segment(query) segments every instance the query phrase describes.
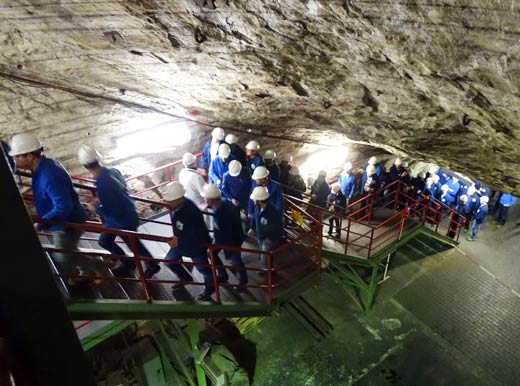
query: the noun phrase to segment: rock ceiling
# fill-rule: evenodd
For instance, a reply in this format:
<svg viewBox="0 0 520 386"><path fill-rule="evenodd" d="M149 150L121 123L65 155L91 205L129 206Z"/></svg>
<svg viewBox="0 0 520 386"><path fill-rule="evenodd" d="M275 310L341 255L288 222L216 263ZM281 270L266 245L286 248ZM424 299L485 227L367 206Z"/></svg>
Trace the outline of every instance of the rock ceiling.
<svg viewBox="0 0 520 386"><path fill-rule="evenodd" d="M520 192L520 140L520 0L377 0L365 1L341 0L172 0L168 1L62 0L4 0L0 2L0 125L2 137L32 129L66 162L74 163L75 148L86 139L109 151L116 137L138 128L128 122L162 112L179 118L241 130L251 129L261 133L312 142L326 141L327 137L370 143L461 171L497 187Z"/></svg>

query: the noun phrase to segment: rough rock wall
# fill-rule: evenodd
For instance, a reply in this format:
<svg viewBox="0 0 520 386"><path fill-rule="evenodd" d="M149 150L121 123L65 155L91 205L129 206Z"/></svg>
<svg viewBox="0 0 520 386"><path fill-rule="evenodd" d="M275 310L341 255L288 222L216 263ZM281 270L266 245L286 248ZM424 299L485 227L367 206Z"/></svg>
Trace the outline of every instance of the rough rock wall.
<svg viewBox="0 0 520 386"><path fill-rule="evenodd" d="M435 160L442 166L460 170L493 186L520 191L519 151L520 3L515 0L375 0L369 1L337 0L177 0L167 1L5 0L0 3L0 125L3 138L24 130L36 130L70 167L75 167L74 153L79 144L88 140L110 152L117 137L137 128L130 123L160 112L205 124L216 125L307 142L341 144L347 139L373 144L420 159ZM121 161L114 152L110 158L115 162Z"/></svg>

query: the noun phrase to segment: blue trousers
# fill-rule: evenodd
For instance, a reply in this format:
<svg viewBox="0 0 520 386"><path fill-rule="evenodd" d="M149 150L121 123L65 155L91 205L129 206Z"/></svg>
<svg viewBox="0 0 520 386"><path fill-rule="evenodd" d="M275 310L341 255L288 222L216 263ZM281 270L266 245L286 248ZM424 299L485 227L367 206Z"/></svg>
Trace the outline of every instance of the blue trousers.
<svg viewBox="0 0 520 386"><path fill-rule="evenodd" d="M171 248L164 259L172 262L164 264L177 276L180 281L188 282L192 282L193 278L191 275L181 263L183 255L184 256L191 258L196 268L202 275L204 279L205 290L211 293L214 289L214 285L211 270L209 266L209 261L207 253L205 252L192 253L184 251L181 252L178 248ZM227 271L223 268L217 268L217 280L220 282L227 282L228 278ZM214 256L215 264L218 266L224 265L218 256Z"/></svg>
<svg viewBox="0 0 520 386"><path fill-rule="evenodd" d="M248 275L243 262L240 252L231 251L227 250L224 250L224 255L226 260L230 260L232 264L233 269L238 277L239 281L238 285L246 285L248 282ZM220 251L215 251L215 257L217 256Z"/></svg>
<svg viewBox="0 0 520 386"><path fill-rule="evenodd" d="M123 250L115 241L116 235L109 233L102 233L98 240L98 244L103 248L107 250L113 254L125 256L125 253ZM137 247L138 253L140 257L153 257L150 253L141 241L142 240L137 239ZM133 261L128 260L120 260L123 265L129 269L135 268L135 265ZM145 267L148 269L152 269L159 265L154 261L145 261ZM120 237L131 250L131 245L130 238L126 236Z"/></svg>
<svg viewBox="0 0 520 386"><path fill-rule="evenodd" d="M473 221L472 233L472 237L474 238L478 235L480 228L481 223L476 222L478 221Z"/></svg>
<svg viewBox="0 0 520 386"><path fill-rule="evenodd" d="M508 214L510 207L507 207L501 204L499 204L499 207L497 213L497 220L504 225L507 220Z"/></svg>

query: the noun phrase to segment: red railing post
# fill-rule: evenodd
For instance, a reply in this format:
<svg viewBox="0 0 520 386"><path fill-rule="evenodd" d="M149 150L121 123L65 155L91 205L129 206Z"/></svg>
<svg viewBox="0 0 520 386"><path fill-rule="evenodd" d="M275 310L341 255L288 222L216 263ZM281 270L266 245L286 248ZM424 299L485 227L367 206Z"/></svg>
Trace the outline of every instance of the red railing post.
<svg viewBox="0 0 520 386"><path fill-rule="evenodd" d="M375 228L372 228L370 234L370 240L368 250L367 258L370 258L371 255L373 242L374 238L374 234Z"/></svg>
<svg viewBox="0 0 520 386"><path fill-rule="evenodd" d="M272 302L273 296L272 269L272 265L273 255L271 251L269 251L267 255L267 270L268 268L267 275L268 295L268 301L270 305Z"/></svg>
<svg viewBox="0 0 520 386"><path fill-rule="evenodd" d="M440 205L436 205L436 223L435 232L438 232L439 225L442 220L442 208Z"/></svg>
<svg viewBox="0 0 520 386"><path fill-rule="evenodd" d="M345 255L348 256L348 249L350 233L351 221L351 219L349 218L347 219L348 223L346 230L346 234L345 249Z"/></svg>
<svg viewBox="0 0 520 386"><path fill-rule="evenodd" d="M457 229L456 242L458 242L460 237L461 230L464 225L467 220L463 219L460 223L457 224Z"/></svg>
<svg viewBox="0 0 520 386"><path fill-rule="evenodd" d="M171 172L171 167L167 167L166 169L166 173L167 181L170 182L173 180L172 171Z"/></svg>
<svg viewBox="0 0 520 386"><path fill-rule="evenodd" d="M217 270L215 265L215 261L214 254L213 246L209 246L209 255L212 274L212 278L214 285L217 303L221 303L220 290L217 275Z"/></svg>
<svg viewBox="0 0 520 386"><path fill-rule="evenodd" d="M371 193L369 203L369 209L368 214L367 225L369 225L371 220L373 211L374 197L374 193Z"/></svg>
<svg viewBox="0 0 520 386"><path fill-rule="evenodd" d="M402 211L400 225L400 229L397 240L400 241L401 239L404 228L405 219L406 215L406 207L405 210Z"/></svg>
<svg viewBox="0 0 520 386"><path fill-rule="evenodd" d="M151 303L152 301L148 289L147 285L147 281L144 274L144 271L141 264L141 260L139 256L137 244L137 236L130 236L129 238L132 251L134 255L134 263L138 271L139 279L141 282L145 296L146 302Z"/></svg>

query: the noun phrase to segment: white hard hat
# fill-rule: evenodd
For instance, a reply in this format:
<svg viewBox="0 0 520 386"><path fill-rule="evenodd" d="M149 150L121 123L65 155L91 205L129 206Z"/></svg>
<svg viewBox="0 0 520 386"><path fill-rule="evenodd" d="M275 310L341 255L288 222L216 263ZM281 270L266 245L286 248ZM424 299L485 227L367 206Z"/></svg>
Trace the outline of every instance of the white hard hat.
<svg viewBox="0 0 520 386"><path fill-rule="evenodd" d="M327 176L327 172L324 170L320 170L318 174L318 176L325 177Z"/></svg>
<svg viewBox="0 0 520 386"><path fill-rule="evenodd" d="M256 180L257 179L261 179L266 178L269 176L269 172L267 168L263 166L259 166L255 168L253 172L252 179Z"/></svg>
<svg viewBox="0 0 520 386"><path fill-rule="evenodd" d="M445 184L441 186L441 190L445 192L447 192L449 190L449 186Z"/></svg>
<svg viewBox="0 0 520 386"><path fill-rule="evenodd" d="M340 184L336 182L337 183L332 184L332 185L331 189L334 194L335 192L335 194L339 192L341 188Z"/></svg>
<svg viewBox="0 0 520 386"><path fill-rule="evenodd" d="M289 170L288 174L295 176L300 175L300 172L298 167L294 166L292 166Z"/></svg>
<svg viewBox="0 0 520 386"><path fill-rule="evenodd" d="M467 202L468 200L468 196L466 195L462 195L458 198L462 201Z"/></svg>
<svg viewBox="0 0 520 386"><path fill-rule="evenodd" d="M268 199L269 197L269 193L266 187L260 186L256 186L253 190L250 196L250 199L254 201L263 201Z"/></svg>
<svg viewBox="0 0 520 386"><path fill-rule="evenodd" d="M260 150L260 145L257 140L252 140L247 143L246 148L248 150Z"/></svg>
<svg viewBox="0 0 520 386"><path fill-rule="evenodd" d="M429 173L433 175L433 174L437 174L440 168L438 167L440 166L435 165L431 165L429 168Z"/></svg>
<svg viewBox="0 0 520 386"><path fill-rule="evenodd" d="M227 134L225 138L225 142L229 144L233 144L239 141L236 135L232 134Z"/></svg>
<svg viewBox="0 0 520 386"><path fill-rule="evenodd" d="M291 155L289 154L284 154L281 156L281 160L284 161L288 162L292 162L293 159Z"/></svg>
<svg viewBox="0 0 520 386"><path fill-rule="evenodd" d="M225 136L225 133L223 129L219 127L217 127L213 129L211 134L213 138L219 140L223 140Z"/></svg>
<svg viewBox="0 0 520 386"><path fill-rule="evenodd" d="M276 158L276 153L272 150L270 149L264 152L263 157L264 159L273 160Z"/></svg>
<svg viewBox="0 0 520 386"><path fill-rule="evenodd" d="M224 159L228 158L231 152L229 145L227 143L223 143L219 145L218 152L219 157Z"/></svg>
<svg viewBox="0 0 520 386"><path fill-rule="evenodd" d="M203 193L202 191L201 196L206 198L207 199L216 199L221 197L221 193L218 187L212 184L206 184L203 188Z"/></svg>
<svg viewBox="0 0 520 386"><path fill-rule="evenodd" d="M440 176L436 174L435 173L432 177L433 182L435 183L439 182L440 178Z"/></svg>
<svg viewBox="0 0 520 386"><path fill-rule="evenodd" d="M353 166L351 162L346 162L344 165L344 170L346 171L351 170Z"/></svg>
<svg viewBox="0 0 520 386"><path fill-rule="evenodd" d="M371 175L375 174L376 170L376 169L374 165L368 165L366 169L366 173L367 175Z"/></svg>
<svg viewBox="0 0 520 386"><path fill-rule="evenodd" d="M185 192L185 191L182 185L178 181L174 181L169 183L165 186L163 195L163 199L167 201L173 201L178 199L184 196Z"/></svg>
<svg viewBox="0 0 520 386"><path fill-rule="evenodd" d="M489 201L489 197L487 196L483 196L481 197L480 198L480 203L488 203Z"/></svg>
<svg viewBox="0 0 520 386"><path fill-rule="evenodd" d="M30 153L39 150L43 148L40 142L34 135L27 133L22 133L20 134L14 135L10 144L11 149L8 155L13 156Z"/></svg>
<svg viewBox="0 0 520 386"><path fill-rule="evenodd" d="M192 153L186 152L182 157L182 164L185 166L189 166L194 164L196 160L196 158Z"/></svg>
<svg viewBox="0 0 520 386"><path fill-rule="evenodd" d="M368 160L368 164L371 165L375 165L377 162L377 158L374 156L373 156Z"/></svg>
<svg viewBox="0 0 520 386"><path fill-rule="evenodd" d="M427 188L430 188L433 184L433 178L429 177L428 177L425 182Z"/></svg>
<svg viewBox="0 0 520 386"><path fill-rule="evenodd" d="M400 158L396 158L394 162L395 165L401 165L402 163L401 159Z"/></svg>
<svg viewBox="0 0 520 386"><path fill-rule="evenodd" d="M99 162L101 158L100 154L93 148L88 145L83 145L79 148L78 153L78 158L81 165L87 165L92 164L96 162Z"/></svg>
<svg viewBox="0 0 520 386"><path fill-rule="evenodd" d="M469 197L470 196L471 196L475 194L476 193L476 189L475 186L470 186L467 191Z"/></svg>
<svg viewBox="0 0 520 386"><path fill-rule="evenodd" d="M419 177L423 179L427 178L426 177L426 173L425 172L421 172L418 174L418 178Z"/></svg>
<svg viewBox="0 0 520 386"><path fill-rule="evenodd" d="M240 162L236 160L232 160L229 165L228 170L230 175L234 177L238 176L240 173L242 169L242 166Z"/></svg>

